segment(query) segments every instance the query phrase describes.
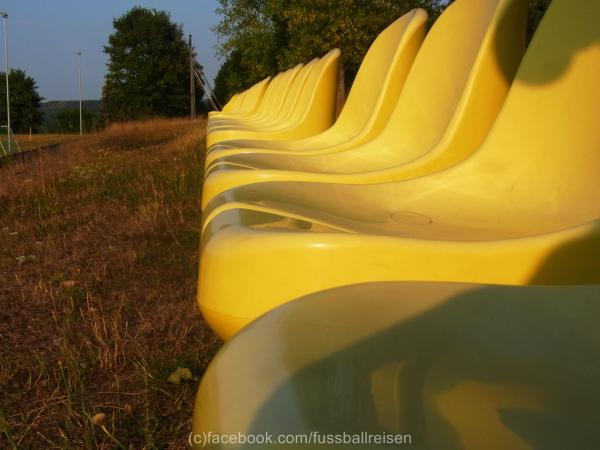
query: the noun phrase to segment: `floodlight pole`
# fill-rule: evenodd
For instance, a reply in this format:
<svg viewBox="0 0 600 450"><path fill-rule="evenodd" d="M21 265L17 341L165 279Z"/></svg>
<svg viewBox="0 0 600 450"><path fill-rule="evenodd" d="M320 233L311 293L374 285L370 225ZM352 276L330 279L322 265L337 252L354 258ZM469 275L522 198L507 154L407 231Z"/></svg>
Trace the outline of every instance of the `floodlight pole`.
<svg viewBox="0 0 600 450"><path fill-rule="evenodd" d="M189 60L190 82L190 116L193 121L196 117L196 112L195 91L194 66L194 59L192 41L192 36L193 35L189 34Z"/></svg>
<svg viewBox="0 0 600 450"><path fill-rule="evenodd" d="M80 132L80 136L84 135L83 134L82 108L82 89L81 66L81 58L82 52L78 50L77 49L76 53L78 56L78 75L79 97L79 118Z"/></svg>
<svg viewBox="0 0 600 450"><path fill-rule="evenodd" d="M7 118L7 130L8 152L10 155L11 151L11 144L10 135L11 131L10 114L10 108L9 85L9 72L8 57L7 34L7 21L8 15L5 11L0 11L0 15L3 19L4 37L4 58L5 66L6 88L6 96Z"/></svg>

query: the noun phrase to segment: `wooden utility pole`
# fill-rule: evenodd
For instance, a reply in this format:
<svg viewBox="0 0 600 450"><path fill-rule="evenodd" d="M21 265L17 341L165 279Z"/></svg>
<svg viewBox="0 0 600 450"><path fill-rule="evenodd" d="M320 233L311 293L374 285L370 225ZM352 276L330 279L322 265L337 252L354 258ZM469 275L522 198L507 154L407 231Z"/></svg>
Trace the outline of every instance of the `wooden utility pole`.
<svg viewBox="0 0 600 450"><path fill-rule="evenodd" d="M189 38L189 58L190 80L190 116L193 121L196 117L196 113L195 90L194 65L194 57L192 43L192 36L190 33Z"/></svg>

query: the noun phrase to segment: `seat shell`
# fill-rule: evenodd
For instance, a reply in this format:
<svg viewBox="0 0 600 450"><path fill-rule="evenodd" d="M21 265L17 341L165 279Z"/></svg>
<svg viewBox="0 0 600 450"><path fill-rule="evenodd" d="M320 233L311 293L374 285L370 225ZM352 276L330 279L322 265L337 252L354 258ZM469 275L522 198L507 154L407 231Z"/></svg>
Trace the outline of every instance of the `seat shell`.
<svg viewBox="0 0 600 450"><path fill-rule="evenodd" d="M596 123L600 113L600 27L600 4L583 0L554 0L532 41L501 112L484 144L467 160L441 172L407 181L362 185L298 182L258 183L234 189L214 198L212 210L205 216L200 267L199 305L210 325L226 339L239 330L239 326L285 302L310 293L354 283L385 281L438 281L504 284L508 285L600 283L600 188L597 170L600 165L600 134ZM555 262L555 270L536 278L537 268L551 256Z"/></svg>
<svg viewBox="0 0 600 450"><path fill-rule="evenodd" d="M254 85L245 91L244 92L250 94L245 101L246 103L245 108L242 103L239 108L234 111L227 112L225 111L210 111L208 116L210 121L217 120L223 117L242 117L253 114L259 107L263 99L264 94L271 80L271 77L267 77Z"/></svg>
<svg viewBox="0 0 600 450"><path fill-rule="evenodd" d="M595 356L600 340L596 319L600 310L600 285L557 287L517 287L432 283L365 283L322 292L288 303L258 319L232 340L215 357L204 375L197 395L192 429L194 434L299 434L315 432L322 434L407 434L419 448L477 450L560 448L594 449L599 447L596 407L600 399L600 388L596 380L600 371L600 360Z"/></svg>
<svg viewBox="0 0 600 450"><path fill-rule="evenodd" d="M217 143L233 139L257 138L264 139L281 140L305 137L319 133L331 126L334 120L337 94L337 81L338 77L340 53L339 49L334 49L322 58L309 66L309 70L302 69L296 80L305 73L307 78L302 78L297 96L290 92L289 96L294 99L293 103L286 100L286 104L292 105L291 109L282 113L282 121L273 126L256 130L226 130L212 131L207 134L207 149Z"/></svg>
<svg viewBox="0 0 600 450"><path fill-rule="evenodd" d="M209 118L207 126L207 130L217 130L224 127L247 127L256 126L262 123L269 122L275 120L279 111L282 106L287 93L293 81L304 65L300 64L295 67L284 72L277 74L266 89L259 109L249 116L238 118L234 116L219 118Z"/></svg>
<svg viewBox="0 0 600 450"><path fill-rule="evenodd" d="M400 93L411 66L425 36L425 27L428 13L422 9L414 9L397 20L384 30L376 39L365 56L340 115L332 127L320 134L302 139L279 141L233 141L215 147L233 147L241 142L250 146L299 151L304 149L327 148L340 144L347 146L357 145L364 141L368 141L380 133L386 123Z"/></svg>
<svg viewBox="0 0 600 450"><path fill-rule="evenodd" d="M467 158L479 147L489 132L503 104L524 52L527 9L527 1L523 0L459 0L448 7L432 28L417 56L393 111L381 133L373 139L360 145L298 151L277 152L272 150L260 153L247 149L214 150L208 153L206 163L209 167L204 185L203 206L215 195L237 186L259 182L280 180L359 184L403 180L443 170Z"/></svg>

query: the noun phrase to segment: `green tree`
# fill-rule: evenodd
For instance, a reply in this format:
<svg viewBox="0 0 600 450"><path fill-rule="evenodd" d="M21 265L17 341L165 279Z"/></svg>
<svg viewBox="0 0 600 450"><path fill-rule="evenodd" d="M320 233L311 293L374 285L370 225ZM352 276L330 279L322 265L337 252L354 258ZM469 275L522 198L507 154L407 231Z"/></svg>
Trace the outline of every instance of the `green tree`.
<svg viewBox="0 0 600 450"><path fill-rule="evenodd" d="M221 56L228 60L244 73L252 76L246 82L246 87L269 75L277 68L277 54L286 44L285 25L282 21L281 13L287 4L287 0L219 0L217 11L223 18L214 29L219 39L218 49ZM238 76L232 72L228 74L233 77Z"/></svg>
<svg viewBox="0 0 600 450"><path fill-rule="evenodd" d="M54 123L51 124L51 132L64 133L75 133L79 132L79 109L75 108L66 108L59 112L56 117ZM87 109L82 109L83 128L85 133L86 132L94 131L97 125L99 125L98 113Z"/></svg>
<svg viewBox="0 0 600 450"><path fill-rule="evenodd" d="M551 0L530 0L529 3L528 30L528 41L530 41L534 34L547 9L551 2Z"/></svg>
<svg viewBox="0 0 600 450"><path fill-rule="evenodd" d="M336 46L342 50L346 82L346 87L350 85L368 48L379 32L403 14L416 7L426 8L433 19L438 16L449 1L441 0L306 0L299 2L288 0L219 0L217 11L223 18L215 28L219 38L218 49L225 62L215 81L224 102L232 93L247 87L261 79L299 63L304 63L317 56L321 56Z"/></svg>
<svg viewBox="0 0 600 450"><path fill-rule="evenodd" d="M30 129L36 133L43 121L43 114L41 110L41 101L44 99L39 95L36 81L22 70L18 69L12 69L9 73L10 101L11 115L11 128L14 133L28 133ZM7 122L6 103L4 95L0 101L0 123L5 126ZM4 93L6 91L5 72L0 72L0 92Z"/></svg>
<svg viewBox="0 0 600 450"><path fill-rule="evenodd" d="M287 67L324 54L336 46L342 50L346 82L348 87L354 78L366 52L377 35L399 17L418 6L428 10L431 20L435 19L447 2L432 0L379 0L375 1L349 0L326 1L322 0L305 0L301 2L289 2L289 6L282 11L287 33L287 46L278 53L278 68Z"/></svg>
<svg viewBox="0 0 600 450"><path fill-rule="evenodd" d="M108 69L103 90L103 113L111 121L130 120L159 115L170 116L179 116L189 113L189 50L181 26L172 22L167 12L134 7L122 16L113 20L114 33L109 36L108 45L104 47L104 51L109 57Z"/></svg>
<svg viewBox="0 0 600 450"><path fill-rule="evenodd" d="M214 94L223 105L228 101L233 93L240 91L247 87L250 79L253 80L259 75L253 74L251 70L243 65L241 59L241 52L237 51L233 51L221 66L214 80Z"/></svg>

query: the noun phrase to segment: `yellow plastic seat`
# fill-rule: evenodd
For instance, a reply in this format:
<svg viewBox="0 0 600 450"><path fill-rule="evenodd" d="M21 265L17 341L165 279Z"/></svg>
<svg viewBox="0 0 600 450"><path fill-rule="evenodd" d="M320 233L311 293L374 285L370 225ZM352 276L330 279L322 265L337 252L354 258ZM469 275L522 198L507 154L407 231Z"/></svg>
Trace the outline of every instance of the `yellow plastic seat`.
<svg viewBox="0 0 600 450"><path fill-rule="evenodd" d="M276 95L276 106L267 117L263 117L257 120L247 121L241 121L236 123L226 122L228 123L211 124L207 129L207 135L209 135L223 131L230 132L267 130L284 126L285 122L294 111L310 74L314 71L315 65L320 59L316 58L309 62L294 74L286 75L290 81L283 83L286 90Z"/></svg>
<svg viewBox="0 0 600 450"><path fill-rule="evenodd" d="M235 107L236 104L238 100L237 99L239 95L239 93L235 93L230 99L222 108L221 112L229 113L230 112L234 112L236 108ZM214 111L210 111L208 115L210 116Z"/></svg>
<svg viewBox="0 0 600 450"><path fill-rule="evenodd" d="M556 248L564 248L556 256L556 270L535 281L540 284L600 283L600 131L597 124L600 111L600 3L583 0L553 0L532 41L501 112L484 144L467 160L442 172L406 181L366 185L289 182L258 183L233 189L215 198L205 218L200 268L199 304L210 325L222 336L229 337L248 321L289 300L309 293L352 283L395 280L470 282L515 285L532 283L531 275Z"/></svg>
<svg viewBox="0 0 600 450"><path fill-rule="evenodd" d="M501 108L522 57L525 45L526 0L457 0L448 7L433 26L416 58L394 110L384 130L374 139L362 145L340 148L313 149L309 151L288 151L214 150L207 155L208 177L205 182L203 200L205 206L214 195L237 186L264 181L285 180L338 182L343 183L370 183L405 179L445 169L463 160L478 148L488 133Z"/></svg>
<svg viewBox="0 0 600 450"><path fill-rule="evenodd" d="M302 66L298 69L291 69L279 74L277 78L280 78L270 94L270 102L268 108L265 104L265 112L251 118L244 120L238 120L209 121L207 128L207 135L218 131L238 129L239 130L248 130L259 129L266 126L275 125L283 119L293 107L298 95L311 67L316 60L312 60L306 66Z"/></svg>
<svg viewBox="0 0 600 450"><path fill-rule="evenodd" d="M230 117L237 118L241 118L255 113L258 109L263 99L266 90L272 78L267 77L244 91L244 97L239 106L235 112L228 113L221 111L214 111L209 114L209 120L215 120L218 118Z"/></svg>
<svg viewBox="0 0 600 450"><path fill-rule="evenodd" d="M265 90L262 101L257 110L245 117L238 116L234 113L222 114L217 115L209 114L208 119L208 126L216 126L220 123L225 124L231 123L235 124L245 120L246 121L251 120L264 114L272 102L273 91L277 91L281 86L281 80L288 71L279 73L270 81Z"/></svg>
<svg viewBox="0 0 600 450"><path fill-rule="evenodd" d="M275 124L255 130L239 130L225 129L217 131L210 130L207 134L207 147L210 148L214 144L232 139L250 139L255 138L281 140L305 137L316 134L330 127L334 119L337 94L337 83L340 54L339 49L334 49L319 60L308 64L300 71L286 97L286 104L291 107L281 111L281 120ZM295 85L299 85L298 96L293 90Z"/></svg>
<svg viewBox="0 0 600 450"><path fill-rule="evenodd" d="M322 133L302 139L279 141L242 141L245 143L272 148L299 150L319 148L330 148L334 146L342 146L349 148L371 140L381 132L395 105L416 55L425 37L426 11L422 9L415 9L404 15L388 27L376 38L366 55L357 74L343 109L334 125ZM240 141L233 141L233 144L239 145ZM232 145L217 145L218 148Z"/></svg>
<svg viewBox="0 0 600 450"><path fill-rule="evenodd" d="M209 119L207 126L207 130L217 129L220 127L225 127L246 126L272 120L276 118L278 113L284 102L288 89L304 65L300 64L295 67L279 74L274 77L267 88L258 111L251 115L243 118L228 117Z"/></svg>
<svg viewBox="0 0 600 450"><path fill-rule="evenodd" d="M235 115L237 117L242 116L242 117L253 113L259 106L265 91L271 79L272 78L268 77L255 84L245 91L244 97Z"/></svg>
<svg viewBox="0 0 600 450"><path fill-rule="evenodd" d="M235 93L229 101L225 106L222 111L210 111L208 114L209 120L213 116L218 116L228 114L236 114L241 107L244 101L245 97L247 93L247 90L246 90ZM226 108L229 111L225 111Z"/></svg>
<svg viewBox="0 0 600 450"><path fill-rule="evenodd" d="M221 131L256 131L284 127L291 114L297 111L297 106L302 94L302 92L311 74L314 70L319 59L315 58L303 67L294 78L285 93L281 97L277 103L277 109L273 110L273 116L259 120L245 121L233 124L230 123L225 125L219 124L219 126L209 126L206 131L209 134Z"/></svg>
<svg viewBox="0 0 600 450"><path fill-rule="evenodd" d="M597 406L600 401L600 360L597 356L600 340L597 318L600 313L600 286L538 287L518 287L423 283L372 283L322 292L284 305L252 323L217 354L204 374L197 396L191 438L200 449L204 433L215 435L258 435L268 432L271 436L304 434L395 435L406 437L403 445L345 444L333 448L410 448L444 450L518 450L563 449L594 450L600 448ZM319 448L313 435L312 446L305 444L293 448ZM259 448L285 448L281 445L266 445Z"/></svg>

